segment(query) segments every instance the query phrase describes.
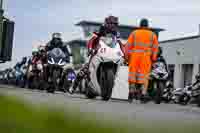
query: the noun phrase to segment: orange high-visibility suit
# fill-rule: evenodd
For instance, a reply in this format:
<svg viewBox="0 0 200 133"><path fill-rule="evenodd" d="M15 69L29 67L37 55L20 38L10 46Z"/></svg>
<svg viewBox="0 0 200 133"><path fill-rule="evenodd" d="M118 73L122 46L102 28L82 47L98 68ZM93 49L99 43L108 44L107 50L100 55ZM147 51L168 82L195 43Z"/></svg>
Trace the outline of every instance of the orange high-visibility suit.
<svg viewBox="0 0 200 133"><path fill-rule="evenodd" d="M127 46L128 57L129 71L129 83L131 83L144 84L147 77L151 70L152 62L157 60L158 44L158 40L156 35L151 31L147 29L143 28L136 30L131 33L128 39Z"/></svg>

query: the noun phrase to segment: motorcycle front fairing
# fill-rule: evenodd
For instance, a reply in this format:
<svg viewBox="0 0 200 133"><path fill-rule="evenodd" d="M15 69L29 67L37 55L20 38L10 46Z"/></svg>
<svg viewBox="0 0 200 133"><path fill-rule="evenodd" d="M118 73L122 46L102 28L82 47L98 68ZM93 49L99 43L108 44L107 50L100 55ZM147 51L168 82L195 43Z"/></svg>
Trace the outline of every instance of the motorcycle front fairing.
<svg viewBox="0 0 200 133"><path fill-rule="evenodd" d="M58 66L63 66L67 63L66 62L65 60L66 56L63 51L59 48L54 48L53 50L48 53L48 64Z"/></svg>
<svg viewBox="0 0 200 133"><path fill-rule="evenodd" d="M167 71L163 62L157 62L153 64L153 68L151 73L151 77L156 79L159 80L166 80L167 79L169 75Z"/></svg>
<svg viewBox="0 0 200 133"><path fill-rule="evenodd" d="M97 71L101 63L107 63L109 62L117 65L117 71L115 77L118 73L119 67L122 63L123 61L123 52L121 50L120 46L116 41L116 43L115 47L109 47L109 45L107 45L104 39L105 38L101 39L100 39L99 43L100 47L98 50L97 54L92 58L89 68L90 74L91 79L92 79L90 83L89 84L95 93L96 92L99 96L101 93L101 89L98 82L97 75Z"/></svg>

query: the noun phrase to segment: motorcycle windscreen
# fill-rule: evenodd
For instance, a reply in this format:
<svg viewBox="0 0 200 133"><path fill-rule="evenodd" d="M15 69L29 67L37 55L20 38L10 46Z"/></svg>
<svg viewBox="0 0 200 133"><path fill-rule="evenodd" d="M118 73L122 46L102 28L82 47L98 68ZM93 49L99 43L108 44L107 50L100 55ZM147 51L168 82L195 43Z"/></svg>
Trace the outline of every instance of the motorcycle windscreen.
<svg viewBox="0 0 200 133"><path fill-rule="evenodd" d="M157 62L153 64L153 70L159 73L167 73L166 67L165 67L164 63L160 62Z"/></svg>
<svg viewBox="0 0 200 133"><path fill-rule="evenodd" d="M114 48L108 46L110 45L106 44L105 40L100 40L100 47L98 51L97 55L104 59L104 60L118 62L116 61L120 60L123 55L123 54L118 43L116 45Z"/></svg>

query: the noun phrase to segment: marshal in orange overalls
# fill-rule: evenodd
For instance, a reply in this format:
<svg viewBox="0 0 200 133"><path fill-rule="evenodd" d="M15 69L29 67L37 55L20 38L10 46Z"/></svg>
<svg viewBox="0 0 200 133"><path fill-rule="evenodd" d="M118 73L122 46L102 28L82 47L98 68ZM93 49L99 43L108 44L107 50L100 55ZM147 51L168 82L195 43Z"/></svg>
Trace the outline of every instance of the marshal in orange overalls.
<svg viewBox="0 0 200 133"><path fill-rule="evenodd" d="M152 31L145 28L141 28L141 29L136 30L131 33L128 39L127 48L128 55L129 73L129 82L130 84L134 83L139 84L144 84L147 77L151 70L152 61L156 61L157 57L158 47L158 41L157 37Z"/></svg>

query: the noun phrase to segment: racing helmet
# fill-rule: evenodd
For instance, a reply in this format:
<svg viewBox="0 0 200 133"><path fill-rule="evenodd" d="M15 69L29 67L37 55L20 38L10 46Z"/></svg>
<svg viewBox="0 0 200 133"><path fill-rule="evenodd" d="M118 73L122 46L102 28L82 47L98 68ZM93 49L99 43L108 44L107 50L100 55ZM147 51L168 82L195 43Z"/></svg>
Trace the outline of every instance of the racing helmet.
<svg viewBox="0 0 200 133"><path fill-rule="evenodd" d="M27 59L27 57L23 57L22 59L22 63L26 63Z"/></svg>
<svg viewBox="0 0 200 133"><path fill-rule="evenodd" d="M44 52L45 50L45 46L41 45L38 47L38 49L40 52Z"/></svg>
<svg viewBox="0 0 200 133"><path fill-rule="evenodd" d="M34 48L32 49L32 53L33 57L35 54L36 56L39 51L38 48Z"/></svg>
<svg viewBox="0 0 200 133"><path fill-rule="evenodd" d="M53 33L52 36L52 38L61 39L62 38L62 34L60 33Z"/></svg>
<svg viewBox="0 0 200 133"><path fill-rule="evenodd" d="M106 17L104 21L104 25L108 32L115 33L116 33L118 25L119 25L119 24L118 20L119 21L118 17L113 16L110 16Z"/></svg>

